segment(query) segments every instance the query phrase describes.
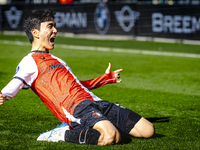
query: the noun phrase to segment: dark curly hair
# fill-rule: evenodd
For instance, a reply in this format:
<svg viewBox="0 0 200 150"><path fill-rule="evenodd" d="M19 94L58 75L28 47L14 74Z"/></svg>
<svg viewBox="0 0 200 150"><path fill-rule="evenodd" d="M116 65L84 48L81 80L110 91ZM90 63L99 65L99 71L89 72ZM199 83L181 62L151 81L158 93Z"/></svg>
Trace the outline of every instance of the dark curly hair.
<svg viewBox="0 0 200 150"><path fill-rule="evenodd" d="M23 27L26 34L27 35L30 42L31 44L33 41L33 37L31 31L32 29L36 29L40 30L40 25L42 22L49 21L52 17L54 20L54 17L55 13L53 9L49 8L50 9L42 10L36 10L31 13L24 18Z"/></svg>

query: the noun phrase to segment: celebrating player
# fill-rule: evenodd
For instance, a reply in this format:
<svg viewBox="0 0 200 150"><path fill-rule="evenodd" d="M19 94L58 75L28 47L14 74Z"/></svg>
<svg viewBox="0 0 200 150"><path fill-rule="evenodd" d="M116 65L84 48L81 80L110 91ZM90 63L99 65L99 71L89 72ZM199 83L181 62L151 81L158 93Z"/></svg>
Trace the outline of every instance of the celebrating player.
<svg viewBox="0 0 200 150"><path fill-rule="evenodd" d="M104 101L88 90L91 90L97 88L109 83L121 83L120 76L121 69L114 71L110 71L111 67L110 63L104 74L97 78L85 81L79 81L73 73L69 66L61 59L49 53L49 50L54 50L54 42L57 34L56 25L54 18L55 12L51 9L46 10L38 10L31 13L24 19L24 29L32 45L32 48L30 53L22 59L17 68L16 73L11 81L5 86L0 94L0 105L4 104L4 101L12 99L21 89L27 89L31 88L42 100L44 103L62 123L59 127L40 135L37 140L40 141L52 141L54 142L63 141L83 144L108 145L114 142L118 143L124 133L136 137L150 138L154 133L154 127L152 123L136 113L130 110L110 102Z"/></svg>

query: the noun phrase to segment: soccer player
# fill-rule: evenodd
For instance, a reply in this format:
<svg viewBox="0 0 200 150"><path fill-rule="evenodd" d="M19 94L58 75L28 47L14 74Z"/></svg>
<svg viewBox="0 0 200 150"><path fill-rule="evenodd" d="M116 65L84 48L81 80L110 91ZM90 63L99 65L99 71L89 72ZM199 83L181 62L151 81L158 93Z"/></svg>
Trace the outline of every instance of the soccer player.
<svg viewBox="0 0 200 150"><path fill-rule="evenodd" d="M154 127L152 123L136 113L130 110L110 102L104 101L88 90L91 90L97 88L109 83L121 83L120 75L121 69L114 71L110 71L111 67L110 63L104 74L97 78L85 81L79 81L73 73L69 66L61 59L49 53L49 50L54 50L54 42L57 34L56 25L54 18L55 13L51 8L46 10L38 10L31 13L24 19L24 29L32 45L32 48L30 53L22 59L17 68L16 73L11 81L0 92L0 106L6 101L11 99L22 89L27 89L31 88L41 99L44 103L63 124L56 128L40 135L37 140L40 141L52 141L54 142L63 141L84 144L107 145L119 142L123 134L128 134L135 137L139 137L150 138L154 133Z"/></svg>

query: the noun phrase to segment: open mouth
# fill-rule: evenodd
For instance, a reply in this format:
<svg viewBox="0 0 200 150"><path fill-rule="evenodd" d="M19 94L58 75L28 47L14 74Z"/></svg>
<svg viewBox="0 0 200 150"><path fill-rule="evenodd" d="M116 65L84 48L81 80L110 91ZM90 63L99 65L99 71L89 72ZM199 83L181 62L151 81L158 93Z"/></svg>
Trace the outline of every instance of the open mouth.
<svg viewBox="0 0 200 150"><path fill-rule="evenodd" d="M52 37L50 40L51 43L54 43L55 39L55 37Z"/></svg>

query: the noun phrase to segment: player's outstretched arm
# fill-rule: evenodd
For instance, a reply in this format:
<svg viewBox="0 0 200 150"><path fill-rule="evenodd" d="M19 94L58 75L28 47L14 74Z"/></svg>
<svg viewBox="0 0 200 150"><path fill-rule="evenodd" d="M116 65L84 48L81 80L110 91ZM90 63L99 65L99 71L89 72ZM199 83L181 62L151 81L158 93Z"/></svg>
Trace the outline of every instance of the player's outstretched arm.
<svg viewBox="0 0 200 150"><path fill-rule="evenodd" d="M89 89L90 90L97 88L110 83L120 83L121 81L120 76L120 72L124 70L123 69L119 69L115 71L111 71L111 65L109 62L109 65L104 74L97 78L92 79L84 81L80 81L82 85Z"/></svg>
<svg viewBox="0 0 200 150"><path fill-rule="evenodd" d="M7 100L5 94L4 96L0 90L0 105L3 105L4 101L6 101Z"/></svg>
<svg viewBox="0 0 200 150"><path fill-rule="evenodd" d="M122 70L124 69L117 69L119 70L115 70L114 73L116 81L116 83L120 83L122 80L120 78L120 72L124 71ZM111 71L111 63L109 63L109 65L105 72L107 74L109 74ZM119 79L120 79L120 80L119 81Z"/></svg>

